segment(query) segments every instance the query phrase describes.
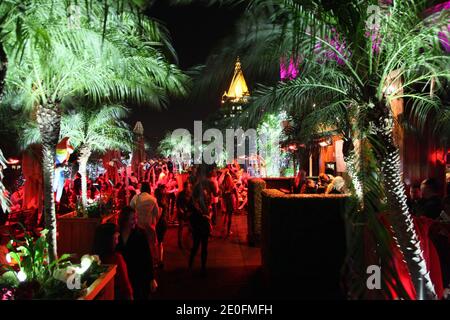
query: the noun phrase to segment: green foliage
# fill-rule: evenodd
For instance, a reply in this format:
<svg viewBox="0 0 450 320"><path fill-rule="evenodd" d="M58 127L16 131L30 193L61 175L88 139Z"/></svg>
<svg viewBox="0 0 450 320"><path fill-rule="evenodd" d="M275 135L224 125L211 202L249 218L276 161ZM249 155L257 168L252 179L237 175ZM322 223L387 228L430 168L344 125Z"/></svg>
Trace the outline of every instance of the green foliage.
<svg viewBox="0 0 450 320"><path fill-rule="evenodd" d="M397 0L382 13L378 35L381 40L378 44L366 33L367 9L369 5L378 5L378 1L346 1L342 2L322 1L272 0L254 0L249 3L236 31L210 59L203 71L198 91L203 93L216 91L213 87L223 85L228 77L222 66L239 55L244 66L246 75L262 82L253 93L251 104L241 118L243 124L258 124L264 121L264 114L285 111L296 118L297 138L306 144L319 134L332 131L344 139L344 156L348 159L356 159L350 180L361 182L362 196L359 205L354 207L348 217L350 224L363 224L374 238L378 257L384 261L389 261L391 240L386 228L378 222L380 214L387 208L381 164L385 150L375 126L379 118L391 112L388 103L396 99L403 99L409 115L408 123L421 131L427 120L444 132L448 131L447 107L441 104L448 88L450 56L443 51L438 42L438 31L443 27L447 27L449 14L447 10L432 20L422 17L429 1L421 0ZM363 232L356 232L350 250L358 266L353 269L363 280L364 265L367 261L363 259L365 252ZM295 79L279 80L279 69L280 58L298 60L299 76ZM437 121L430 116L436 112L443 115ZM412 243L404 244L402 250L408 250L407 245L417 246ZM407 265L414 265L414 261L409 260ZM404 297L399 286L397 292ZM417 276L413 281L419 281Z"/></svg>
<svg viewBox="0 0 450 320"><path fill-rule="evenodd" d="M113 212L113 206L114 202L112 196L106 198L101 196L98 200L91 203L86 206L86 209L83 209L81 203L77 205L77 209L76 209L78 217L97 218L101 218L107 216Z"/></svg>
<svg viewBox="0 0 450 320"><path fill-rule="evenodd" d="M131 152L133 144L132 131L128 124L123 121L129 110L122 106L115 105L104 106L99 109L85 106L74 107L73 110L62 116L61 122L60 139L66 137L70 137L70 142L75 148L86 147L91 151L98 152L104 152L108 150L115 149ZM22 125L23 128L18 142L23 150L32 144L41 142L40 132L36 123L29 121Z"/></svg>
<svg viewBox="0 0 450 320"><path fill-rule="evenodd" d="M281 113L277 114L266 114L257 128L258 138L258 151L264 150L264 159L266 167L266 172L267 176L271 177L272 176L276 177L280 176L280 164L281 159L280 154L280 147L279 143L282 139L283 133L281 122L286 119L286 113Z"/></svg>
<svg viewBox="0 0 450 320"><path fill-rule="evenodd" d="M165 157L172 157L179 169L179 170L183 168L185 164L189 164L192 157L192 145L193 141L191 136L182 137L184 136L175 137L170 131L160 141L157 149L158 153Z"/></svg>
<svg viewBox="0 0 450 320"><path fill-rule="evenodd" d="M11 13L2 26L4 31L2 38L10 61L7 79L7 99L20 100L23 106L33 108L36 103L47 103L47 101L61 101L76 94L87 95L96 102L105 101L135 101L139 103L160 106L166 103L168 94L185 94L186 77L175 66L169 63L162 50L168 42L163 32L157 23L147 18L126 12L119 12L114 8L105 9L98 1L92 2L89 8L82 2L77 3L81 11L79 26L71 28L66 5L62 2L40 0L38 6L26 7L26 13L17 20ZM6 5L0 7L0 12L12 9ZM13 32L15 26L20 26L21 33ZM104 31L105 13L108 19Z"/></svg>
<svg viewBox="0 0 450 320"><path fill-rule="evenodd" d="M66 278L59 276L67 273L68 267L74 270L80 266L74 265L69 261L70 255L65 254L53 262L49 262L48 255L48 245L46 240L47 230L43 230L40 236L36 239L29 233L25 231L23 240L15 239L13 237L7 246L11 258L18 266L5 265L7 266L2 266L5 271L0 278L0 287L12 289L14 293L14 299L74 299L82 295L87 287L102 273L105 271L105 267L100 265L95 259L91 259L92 263L82 276L80 282L82 284L80 289L69 290L67 286Z"/></svg>
<svg viewBox="0 0 450 320"><path fill-rule="evenodd" d="M130 152L132 149L132 132L128 125L122 119L127 115L128 110L121 106L113 105L111 106L104 106L99 109L84 107L77 110L64 117L61 124L61 137L70 137L72 145L76 147L83 146L88 147L91 151L104 152L109 149L117 149Z"/></svg>

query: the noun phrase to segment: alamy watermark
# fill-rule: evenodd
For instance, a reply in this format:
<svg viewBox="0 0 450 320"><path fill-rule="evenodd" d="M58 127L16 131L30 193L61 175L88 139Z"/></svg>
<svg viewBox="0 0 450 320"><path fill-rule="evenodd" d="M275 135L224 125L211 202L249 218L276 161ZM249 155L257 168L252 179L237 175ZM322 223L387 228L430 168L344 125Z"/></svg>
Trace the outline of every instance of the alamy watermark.
<svg viewBox="0 0 450 320"><path fill-rule="evenodd" d="M369 265L367 268L366 273L369 275L366 281L366 285L369 290L380 290L381 288L381 267L377 265Z"/></svg>
<svg viewBox="0 0 450 320"><path fill-rule="evenodd" d="M67 10L68 16L68 28L71 29L80 29L81 27L81 9L79 5L73 5L73 4L68 6Z"/></svg>
<svg viewBox="0 0 450 320"><path fill-rule="evenodd" d="M244 131L242 128L220 130L216 128L210 128L204 131L202 121L194 121L194 132L193 137L189 130L180 128L175 130L171 133L171 140L174 145L171 154L172 159L181 162L189 162L193 164L212 164L222 162L226 162L226 164L231 164L236 161L242 165L249 157L256 156L263 158L279 159L280 155L280 151L279 144L280 136L271 134L262 130L258 130L250 128Z"/></svg>
<svg viewBox="0 0 450 320"><path fill-rule="evenodd" d="M66 281L67 288L70 290L77 290L81 289L81 274L79 274L76 272L75 272L68 276L68 277Z"/></svg>

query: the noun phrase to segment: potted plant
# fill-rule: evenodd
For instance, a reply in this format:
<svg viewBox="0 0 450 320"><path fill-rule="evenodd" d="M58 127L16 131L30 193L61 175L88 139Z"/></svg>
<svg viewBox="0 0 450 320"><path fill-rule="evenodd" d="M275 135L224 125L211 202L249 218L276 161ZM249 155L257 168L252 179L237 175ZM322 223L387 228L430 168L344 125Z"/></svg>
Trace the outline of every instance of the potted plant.
<svg viewBox="0 0 450 320"><path fill-rule="evenodd" d="M23 240L11 239L7 246L9 251L6 257L8 264L2 266L2 272L0 278L0 297L4 300L53 299L83 299L90 293L89 299L94 299L93 292L97 295L101 292L95 287L110 288L113 299L113 285L115 270L115 266L101 265L100 261L97 256L83 255L80 264L73 264L69 261L70 255L65 254L50 263L48 255L48 244L46 240L47 230L43 230L36 240L30 233L25 232Z"/></svg>
<svg viewBox="0 0 450 320"><path fill-rule="evenodd" d="M76 211L70 214L64 215L58 219L58 251L60 254L68 252L74 254L78 258L85 254L91 253L96 227L102 223L111 222L116 223L117 215L114 211L113 206L113 198L105 196L88 204L84 210L82 206L78 206Z"/></svg>

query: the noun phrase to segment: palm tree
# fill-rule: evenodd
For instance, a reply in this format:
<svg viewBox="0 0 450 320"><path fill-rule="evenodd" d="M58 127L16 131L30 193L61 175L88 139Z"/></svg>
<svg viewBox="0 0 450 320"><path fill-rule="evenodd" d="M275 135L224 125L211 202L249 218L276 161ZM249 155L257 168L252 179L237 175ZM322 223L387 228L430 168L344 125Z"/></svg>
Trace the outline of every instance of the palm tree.
<svg viewBox="0 0 450 320"><path fill-rule="evenodd" d="M185 165L189 165L191 159L192 153L192 140L190 136L173 136L169 131L160 141L157 149L158 153L167 158L171 157L178 167L178 171L181 172L185 166Z"/></svg>
<svg viewBox="0 0 450 320"><path fill-rule="evenodd" d="M449 77L448 67L450 58L444 53L437 40L438 31L447 24L445 12L431 21L422 17L428 1L398 0L382 9L381 15L377 16L379 24L368 30L365 23L370 20L369 5L378 5L378 1L346 1L335 6L330 1L256 0L250 1L239 30L240 37L234 36L230 46L222 50L224 55L214 56L214 61L224 61L220 58L240 55L243 62L249 68L245 73L268 77L279 64L280 57L292 57L294 61L299 61L300 77L260 88L252 109L271 111L294 109L306 115L310 128L331 124L341 131L345 140L344 151L348 168L356 189L366 205L379 212L383 210L383 203L372 206L367 193L377 189L377 183L382 185L396 242L406 261L418 298L435 298L435 292L427 269L418 237L406 201L405 189L401 178L399 150L393 135L395 120L391 107L392 102L402 99L410 109L413 124L422 128L431 111L441 107L440 91ZM369 179L364 157L369 148L376 160L379 179ZM207 65L204 83L220 83L217 78L222 74L212 71ZM253 116L260 116L260 111Z"/></svg>
<svg viewBox="0 0 450 320"><path fill-rule="evenodd" d="M103 106L100 110L85 108L80 108L80 112L74 113L63 117L61 125L61 137L70 137L71 144L78 149L78 154L79 171L82 181L82 208L85 209L87 204L87 164L92 152L105 152L110 149L118 149L127 151L131 151L132 143L132 132L126 123L121 120L127 115L127 109L121 106L115 105L113 106Z"/></svg>
<svg viewBox="0 0 450 320"><path fill-rule="evenodd" d="M8 211L9 205L9 199L8 199L6 194L6 190L2 182L3 176L3 171L6 167L6 160L3 155L2 151L0 149L0 208L4 214Z"/></svg>
<svg viewBox="0 0 450 320"><path fill-rule="evenodd" d="M161 50L161 40L166 37L152 20L141 18L140 22L135 15L125 12L120 14L111 8L107 11L108 19L103 19L105 9L97 2L91 2L88 8L80 3L82 16L89 18L81 20L77 29L69 26L65 4L48 0L40 0L38 6L34 6L20 17L22 30L21 37L16 37L13 24L5 24L3 42L9 61L9 68L6 80L9 103L13 100L32 112L39 127L43 145L44 211L49 243L50 259L56 258L56 225L53 192L54 154L60 131L61 113L67 100L76 95L86 96L96 104L118 101L132 101L157 107L166 104L168 94L184 94L186 78L176 66L168 62Z"/></svg>

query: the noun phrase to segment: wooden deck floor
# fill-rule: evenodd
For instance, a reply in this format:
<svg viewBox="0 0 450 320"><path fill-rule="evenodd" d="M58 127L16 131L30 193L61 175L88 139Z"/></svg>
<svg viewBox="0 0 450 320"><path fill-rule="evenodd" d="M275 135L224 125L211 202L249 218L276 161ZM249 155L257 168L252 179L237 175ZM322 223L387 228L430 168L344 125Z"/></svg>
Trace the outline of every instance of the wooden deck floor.
<svg viewBox="0 0 450 320"><path fill-rule="evenodd" d="M261 257L259 248L249 247L246 242L247 230L247 215L235 215L232 227L233 234L226 240L223 236L223 226L222 217L220 216L215 230L209 244L207 265L208 273L206 277L200 277L200 249L194 263L193 271L188 270L189 249L191 244L190 236L186 230L184 234L184 249L179 249L177 243L177 227L169 227L165 241L165 256L164 269L158 272L159 292L154 295L154 299L186 299L190 300L205 299L239 299L264 298L260 277Z"/></svg>

